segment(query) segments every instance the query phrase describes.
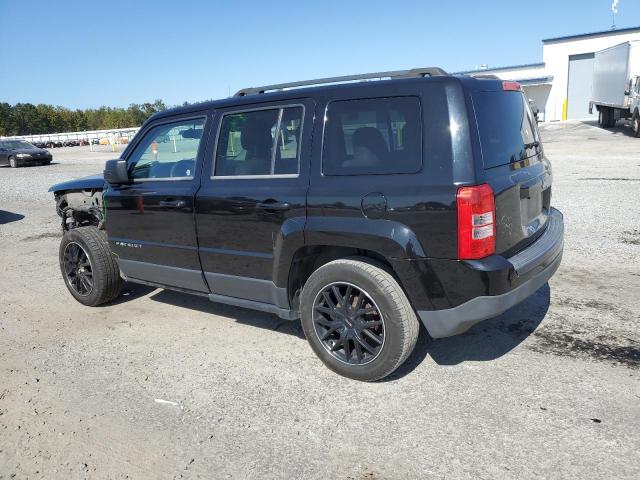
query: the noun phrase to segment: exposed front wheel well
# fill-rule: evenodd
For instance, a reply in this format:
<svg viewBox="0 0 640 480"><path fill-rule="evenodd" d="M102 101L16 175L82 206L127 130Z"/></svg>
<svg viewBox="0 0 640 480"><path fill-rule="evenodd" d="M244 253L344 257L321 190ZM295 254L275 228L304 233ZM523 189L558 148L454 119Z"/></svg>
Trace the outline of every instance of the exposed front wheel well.
<svg viewBox="0 0 640 480"><path fill-rule="evenodd" d="M395 273L391 265L384 256L374 251L349 247L344 247L321 245L301 247L294 255L292 261L288 281L288 290L290 303L294 309L299 309L299 296L306 282L314 271L326 264L332 261L339 259L358 257L366 258L371 260L388 271L395 276Z"/></svg>
<svg viewBox="0 0 640 480"><path fill-rule="evenodd" d="M92 226L99 227L103 219L102 208L102 189L91 189L89 190L72 190L59 192L55 192L56 210L61 219L63 233L70 230L81 227Z"/></svg>

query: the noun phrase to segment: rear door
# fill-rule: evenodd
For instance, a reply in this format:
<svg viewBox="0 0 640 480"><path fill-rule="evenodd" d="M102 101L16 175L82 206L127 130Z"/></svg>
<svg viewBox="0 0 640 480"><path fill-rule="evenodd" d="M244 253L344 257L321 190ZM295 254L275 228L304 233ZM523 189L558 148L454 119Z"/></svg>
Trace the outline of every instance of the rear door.
<svg viewBox="0 0 640 480"><path fill-rule="evenodd" d="M551 195L551 167L544 155L536 123L522 92L518 90L497 90L473 92L473 101L480 140L485 178L494 191L496 210L496 253L509 256L533 242L544 230L549 212Z"/></svg>
<svg viewBox="0 0 640 480"><path fill-rule="evenodd" d="M308 185L310 145L315 103L307 98L290 101L220 109L216 115L216 136L213 152L203 174L202 186L196 198L196 216L202 268L212 293L220 295L276 305L287 309L286 279L278 278L280 255L285 247L290 248L297 244L302 245L306 218L306 196Z"/></svg>
<svg viewBox="0 0 640 480"><path fill-rule="evenodd" d="M201 140L206 128L206 113L188 115L161 119L147 126L126 158L132 184L111 187L105 192L106 212L106 228L111 249L117 256L120 269L130 278L198 292L207 292L208 288L203 278L198 256L194 212L194 198L198 187L205 142Z"/></svg>

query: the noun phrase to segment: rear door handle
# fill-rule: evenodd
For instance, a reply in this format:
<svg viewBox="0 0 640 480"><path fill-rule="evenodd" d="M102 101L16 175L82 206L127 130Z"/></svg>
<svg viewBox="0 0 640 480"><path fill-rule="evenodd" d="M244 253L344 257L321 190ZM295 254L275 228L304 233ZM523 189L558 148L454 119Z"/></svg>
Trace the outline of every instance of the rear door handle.
<svg viewBox="0 0 640 480"><path fill-rule="evenodd" d="M186 202L182 200L163 200L159 202L160 207L171 208L183 208L186 206Z"/></svg>
<svg viewBox="0 0 640 480"><path fill-rule="evenodd" d="M286 202L268 201L264 201L266 202L261 202L256 204L256 208L264 210L268 212L271 212L287 210L291 208L290 204Z"/></svg>

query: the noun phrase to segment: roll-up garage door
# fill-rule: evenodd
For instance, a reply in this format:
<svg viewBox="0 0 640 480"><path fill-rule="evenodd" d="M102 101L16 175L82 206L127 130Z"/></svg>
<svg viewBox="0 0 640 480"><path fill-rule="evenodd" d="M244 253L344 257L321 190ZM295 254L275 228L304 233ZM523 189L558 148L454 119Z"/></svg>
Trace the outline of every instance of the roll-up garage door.
<svg viewBox="0 0 640 480"><path fill-rule="evenodd" d="M570 55L569 60L568 91L567 98L567 119L576 119L587 118L595 116L596 111L594 108L594 115L590 115L588 111L588 107L591 95L593 79L593 71L594 53L585 53L587 54Z"/></svg>

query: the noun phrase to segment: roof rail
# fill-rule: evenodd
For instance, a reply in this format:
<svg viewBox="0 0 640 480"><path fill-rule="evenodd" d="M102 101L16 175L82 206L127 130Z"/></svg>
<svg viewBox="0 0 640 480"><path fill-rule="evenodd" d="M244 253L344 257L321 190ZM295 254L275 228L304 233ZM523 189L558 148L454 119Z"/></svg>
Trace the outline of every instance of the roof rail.
<svg viewBox="0 0 640 480"><path fill-rule="evenodd" d="M481 79L495 79L499 80L500 79L497 75L493 74L469 74L472 78Z"/></svg>
<svg viewBox="0 0 640 480"><path fill-rule="evenodd" d="M406 78L432 76L442 76L448 74L443 69L436 67L428 67L426 68L418 68L407 70L390 71L332 77L286 83L276 84L257 87L251 87L242 89L236 92L234 96L243 96L270 91L298 87L353 81L381 78Z"/></svg>

